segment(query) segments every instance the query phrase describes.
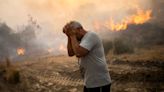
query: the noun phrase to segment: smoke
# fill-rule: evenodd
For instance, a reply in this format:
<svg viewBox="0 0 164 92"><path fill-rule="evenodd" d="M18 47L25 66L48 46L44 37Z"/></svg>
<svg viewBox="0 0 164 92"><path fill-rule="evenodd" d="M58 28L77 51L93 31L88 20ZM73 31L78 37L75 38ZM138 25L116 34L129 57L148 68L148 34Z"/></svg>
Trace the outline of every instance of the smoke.
<svg viewBox="0 0 164 92"><path fill-rule="evenodd" d="M164 8L163 4L164 6L164 1L162 0L152 0L152 5L154 20L153 21L155 25L157 25L161 27L164 27L164 17L163 19L164 13Z"/></svg>
<svg viewBox="0 0 164 92"><path fill-rule="evenodd" d="M154 18L153 23L159 23L156 25L163 25L163 24L159 18L159 16L162 16L163 12L162 4L160 4L164 2L161 0L156 1L152 0L99 0L14 0L16 1L8 0L0 0L0 21L4 21L10 28L12 32L14 32L21 33L22 29L22 28L19 27L23 25L27 26L28 25L27 20L29 19L29 15L33 17L40 27L39 29L35 29L35 39L30 39L33 41L28 43L33 44L35 44L35 47L37 47L41 49L51 49L50 51L54 54L64 52L61 54L66 54L66 50L65 52L67 37L62 33L62 29L65 24L71 20L76 20L80 22L84 27L87 31L88 30L94 31L95 30L94 26L93 26L95 22L102 22L110 19L112 17L115 22L119 22L124 18L131 15L135 14L138 8L139 9L145 10L152 9L153 11L153 16ZM105 30L109 30L104 28L102 28L100 29ZM0 38L4 39L5 35L4 36ZM108 39L109 36L104 36ZM160 13L156 11L156 10L160 11ZM110 39L111 37L116 35L111 35ZM25 37L19 37L21 38L19 39L23 38ZM15 34L13 35L17 35L19 34ZM28 47L34 47L32 46L34 45Z"/></svg>
<svg viewBox="0 0 164 92"><path fill-rule="evenodd" d="M20 45L21 41L18 36L17 34L14 34L12 29L8 27L5 23L0 23L0 50L1 50L0 54L0 58L4 58L7 57L14 52L14 48L16 48Z"/></svg>
<svg viewBox="0 0 164 92"><path fill-rule="evenodd" d="M81 22L87 29L89 29L93 30L93 22L96 21L103 21L112 17L115 21L119 21L126 16L135 13L136 9L138 8L145 9L149 9L151 6L150 0L102 0L104 1L98 0L34 0L17 0L13 2L9 0L5 1L1 1L1 5L0 12L2 13L0 16L8 24L13 27L16 25L21 24L26 22L27 18L27 14L30 14L38 20L43 26L43 27L52 31L60 31L65 23L71 20L77 20ZM21 20L17 20L17 19L21 17Z"/></svg>

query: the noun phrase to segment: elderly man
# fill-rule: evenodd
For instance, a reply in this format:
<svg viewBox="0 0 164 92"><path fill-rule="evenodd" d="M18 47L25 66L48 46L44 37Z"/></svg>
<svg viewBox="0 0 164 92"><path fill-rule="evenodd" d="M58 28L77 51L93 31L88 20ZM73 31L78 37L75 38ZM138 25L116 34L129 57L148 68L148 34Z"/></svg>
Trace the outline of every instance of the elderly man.
<svg viewBox="0 0 164 92"><path fill-rule="evenodd" d="M67 43L68 55L70 56L74 56L74 55L79 58L80 65L80 69L82 74L84 78L84 92L110 92L111 79L109 74L105 57L104 52L104 50L102 42L96 33L88 31L85 30L80 23L75 21L71 21L64 26L63 31L67 36L68 38L68 45Z"/></svg>

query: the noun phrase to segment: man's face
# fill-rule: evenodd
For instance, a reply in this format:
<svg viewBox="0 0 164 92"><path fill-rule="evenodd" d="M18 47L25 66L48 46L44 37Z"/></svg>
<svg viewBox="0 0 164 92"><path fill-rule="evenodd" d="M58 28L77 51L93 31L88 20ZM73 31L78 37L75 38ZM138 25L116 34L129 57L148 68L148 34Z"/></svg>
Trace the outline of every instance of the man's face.
<svg viewBox="0 0 164 92"><path fill-rule="evenodd" d="M76 29L76 37L78 41L82 41L81 40L82 37L80 33L82 32L78 29Z"/></svg>

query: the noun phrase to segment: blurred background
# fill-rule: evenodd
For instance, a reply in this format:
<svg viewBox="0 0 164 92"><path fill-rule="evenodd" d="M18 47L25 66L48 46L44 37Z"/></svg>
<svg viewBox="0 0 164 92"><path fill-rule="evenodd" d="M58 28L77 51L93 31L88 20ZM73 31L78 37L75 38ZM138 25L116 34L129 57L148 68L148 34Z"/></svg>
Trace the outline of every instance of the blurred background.
<svg viewBox="0 0 164 92"><path fill-rule="evenodd" d="M157 1L151 0L104 0L103 2L100 0L50 0L15 0L17 1L5 0L6 1L0 0L0 30L1 34L0 45L1 50L0 55L2 57L6 56L12 58L19 56L16 54L20 54L19 51L27 55L36 54L50 53L56 55L62 54L67 55L66 48L66 43L67 39L65 35L62 33L62 29L65 24L70 21L73 20L79 21L84 27L87 31L94 31L98 33L105 41L113 41L116 37L117 39L121 38L124 42L128 40L128 44L147 44L147 45L156 43L157 44L163 44L163 34L164 20L162 17L164 13L163 6L164 1L160 0Z"/></svg>

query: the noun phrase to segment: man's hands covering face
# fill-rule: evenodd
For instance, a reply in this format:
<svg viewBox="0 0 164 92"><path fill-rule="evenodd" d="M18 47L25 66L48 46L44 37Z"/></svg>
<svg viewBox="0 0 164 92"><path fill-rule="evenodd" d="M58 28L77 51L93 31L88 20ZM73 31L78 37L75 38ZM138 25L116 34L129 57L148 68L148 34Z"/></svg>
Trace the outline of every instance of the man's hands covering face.
<svg viewBox="0 0 164 92"><path fill-rule="evenodd" d="M67 30L66 33L67 36L75 36L76 32L75 30Z"/></svg>
<svg viewBox="0 0 164 92"><path fill-rule="evenodd" d="M72 29L69 25L70 24L66 24L66 25L63 29L63 33L65 33L68 37L73 36L76 34L76 31Z"/></svg>

